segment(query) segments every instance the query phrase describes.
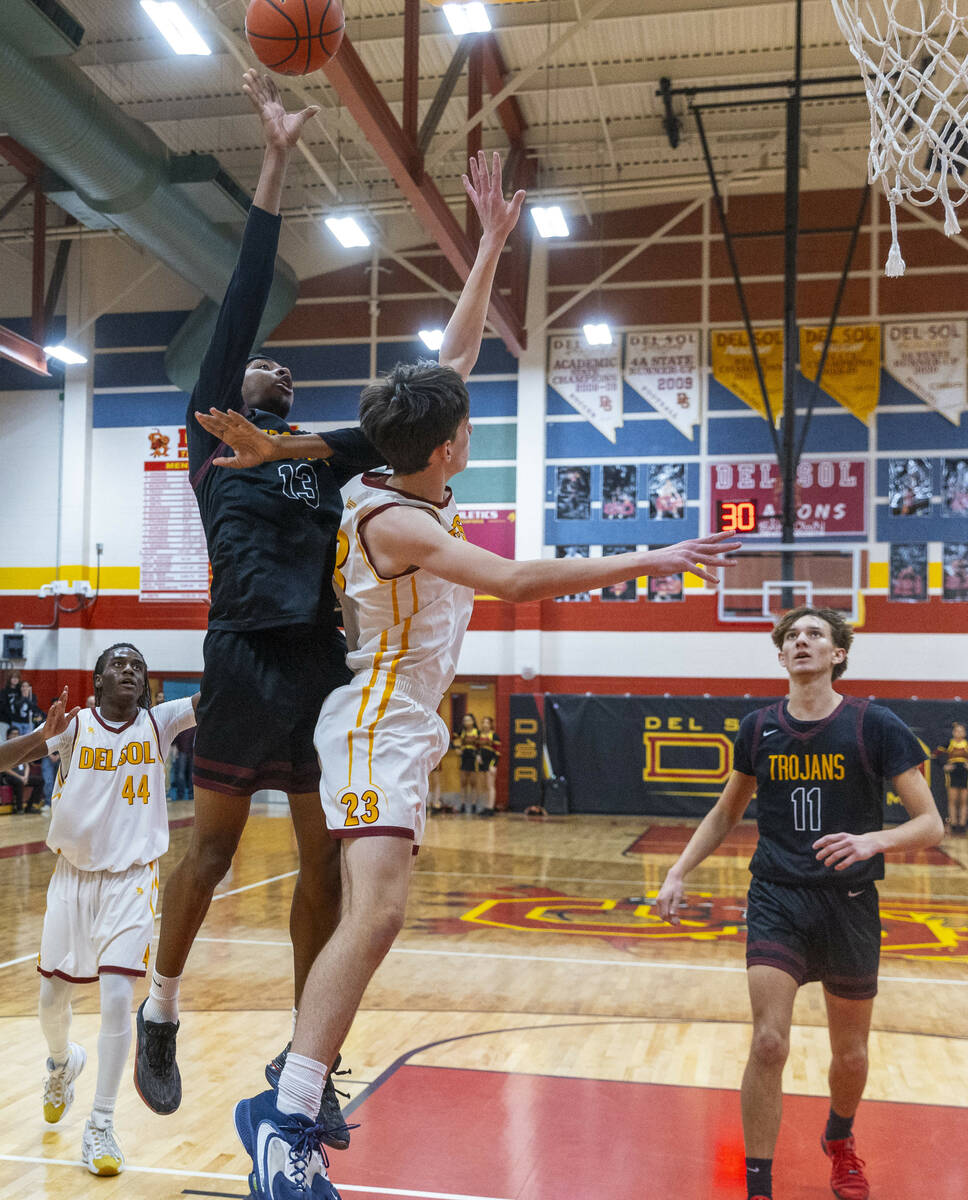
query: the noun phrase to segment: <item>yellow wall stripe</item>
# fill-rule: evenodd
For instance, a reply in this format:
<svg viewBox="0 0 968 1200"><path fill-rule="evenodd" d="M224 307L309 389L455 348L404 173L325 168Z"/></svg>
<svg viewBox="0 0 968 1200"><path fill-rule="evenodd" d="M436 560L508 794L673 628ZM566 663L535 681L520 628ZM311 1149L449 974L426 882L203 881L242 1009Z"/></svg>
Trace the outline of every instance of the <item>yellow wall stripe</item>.
<svg viewBox="0 0 968 1200"><path fill-rule="evenodd" d="M57 580L87 580L93 588L97 579L97 568L74 564L65 564L60 566L26 567L0 567L0 591L14 591L37 592L42 585ZM101 589L138 591L140 584L140 568L136 566L102 567L100 575Z"/></svg>

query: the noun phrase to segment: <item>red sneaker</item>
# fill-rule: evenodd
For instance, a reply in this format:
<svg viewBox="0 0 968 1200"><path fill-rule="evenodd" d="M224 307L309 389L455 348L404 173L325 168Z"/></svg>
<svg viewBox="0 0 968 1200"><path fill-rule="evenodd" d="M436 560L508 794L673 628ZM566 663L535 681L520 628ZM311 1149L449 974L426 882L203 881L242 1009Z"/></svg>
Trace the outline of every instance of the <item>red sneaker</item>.
<svg viewBox="0 0 968 1200"><path fill-rule="evenodd" d="M832 1160L831 1177L831 1190L841 1200L869 1200L870 1186L863 1171L864 1163L855 1153L855 1142L852 1136L844 1139L827 1141L822 1135L821 1143L825 1154Z"/></svg>

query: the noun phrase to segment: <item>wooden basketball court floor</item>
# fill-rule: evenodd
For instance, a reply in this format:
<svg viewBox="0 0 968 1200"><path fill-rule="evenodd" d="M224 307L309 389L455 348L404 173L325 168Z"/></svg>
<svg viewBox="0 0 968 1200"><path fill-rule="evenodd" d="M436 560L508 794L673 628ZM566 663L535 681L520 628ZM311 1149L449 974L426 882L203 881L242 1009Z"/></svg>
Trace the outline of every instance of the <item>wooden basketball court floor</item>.
<svg viewBox="0 0 968 1200"><path fill-rule="evenodd" d="M678 931L656 922L648 903L691 826L641 818L481 819L451 815L434 817L417 861L406 928L369 989L344 1050L352 1119L360 1123L349 1152L332 1154L332 1175L346 1200L552 1200L744 1197L739 1086L750 1034L743 956L743 901L752 833L745 826L690 881L694 906ZM287 916L295 862L290 822L272 806L254 811L235 862L201 930L183 985L179 1056L185 1088L182 1108L169 1118L149 1113L126 1076L115 1121L128 1166L118 1179L95 1179L79 1165L80 1133L94 1093L98 989L79 988L73 1032L91 1056L63 1125L45 1126L40 1105L46 1052L37 1022L35 958L52 858L43 846L44 816L0 818L0 1046L5 1070L0 1106L0 1197L245 1197L248 1165L231 1125L234 1102L263 1088L263 1063L288 1040L291 998ZM856 1125L859 1151L868 1163L873 1200L964 1200L968 1192L968 840L962 836L912 862L891 862L883 885L884 951L872 1039L870 1083ZM818 1200L831 1194L819 1139L826 1113L827 1043L819 984L802 988L797 1004L775 1181L776 1200ZM191 805L172 804L172 854L180 855L189 835Z"/></svg>

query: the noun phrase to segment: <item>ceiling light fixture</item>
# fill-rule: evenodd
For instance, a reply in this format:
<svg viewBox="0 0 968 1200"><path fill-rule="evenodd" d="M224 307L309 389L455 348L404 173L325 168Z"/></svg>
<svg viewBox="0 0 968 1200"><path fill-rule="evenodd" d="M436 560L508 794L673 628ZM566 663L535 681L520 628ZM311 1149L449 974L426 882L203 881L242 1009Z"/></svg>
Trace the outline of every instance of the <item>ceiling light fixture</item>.
<svg viewBox="0 0 968 1200"><path fill-rule="evenodd" d="M592 322L583 324L583 331L587 344L591 346L611 345L613 341L612 332L607 322Z"/></svg>
<svg viewBox="0 0 968 1200"><path fill-rule="evenodd" d="M419 336L430 351L438 352L443 342L444 331L440 329L423 329L419 331Z"/></svg>
<svg viewBox="0 0 968 1200"><path fill-rule="evenodd" d="M365 247L371 244L369 238L354 217L326 217L325 224L343 247L348 248Z"/></svg>
<svg viewBox="0 0 968 1200"><path fill-rule="evenodd" d="M44 352L47 357L56 359L66 364L73 365L86 364L88 359L63 344L44 346Z"/></svg>
<svg viewBox="0 0 968 1200"><path fill-rule="evenodd" d="M570 231L562 209L558 204L544 207L538 206L530 208L531 216L539 235L543 238L564 238L569 236Z"/></svg>
<svg viewBox="0 0 968 1200"><path fill-rule="evenodd" d="M484 4L477 0L466 3L443 3L442 8L453 33L459 36L471 33L481 33L489 31L492 27Z"/></svg>
<svg viewBox="0 0 968 1200"><path fill-rule="evenodd" d="M211 55L212 51L175 0L141 0L141 6L168 42L177 55Z"/></svg>

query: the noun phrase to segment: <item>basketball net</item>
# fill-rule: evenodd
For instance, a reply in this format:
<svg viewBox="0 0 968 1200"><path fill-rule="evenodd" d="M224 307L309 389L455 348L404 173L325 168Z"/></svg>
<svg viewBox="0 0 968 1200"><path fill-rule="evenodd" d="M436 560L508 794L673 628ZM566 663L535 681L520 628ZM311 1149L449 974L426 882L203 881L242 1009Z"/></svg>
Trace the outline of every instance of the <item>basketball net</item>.
<svg viewBox="0 0 968 1200"><path fill-rule="evenodd" d="M862 71L871 112L871 141L868 176L871 183L880 180L890 206L892 243L885 267L886 276L902 276L905 268L898 240L896 208L904 198L918 207L929 207L940 199L945 211L944 231L949 237L961 232L956 210L968 199L968 98L966 94L968 43L968 15L959 15L957 7L968 8L964 0L831 0L836 18Z"/></svg>

